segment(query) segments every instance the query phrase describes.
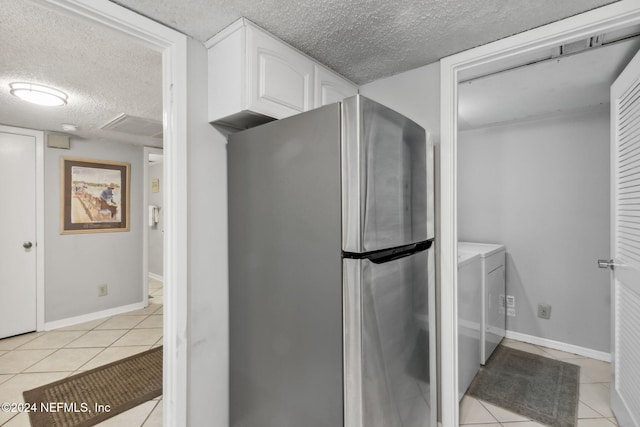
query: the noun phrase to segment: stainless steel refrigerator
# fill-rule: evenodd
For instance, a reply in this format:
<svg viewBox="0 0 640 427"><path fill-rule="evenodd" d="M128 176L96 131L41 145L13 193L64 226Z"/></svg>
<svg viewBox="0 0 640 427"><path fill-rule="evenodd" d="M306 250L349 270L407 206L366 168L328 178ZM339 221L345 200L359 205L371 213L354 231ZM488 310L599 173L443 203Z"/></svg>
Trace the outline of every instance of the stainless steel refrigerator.
<svg viewBox="0 0 640 427"><path fill-rule="evenodd" d="M359 95L331 105L233 134L228 140L229 244L230 252L230 414L232 427L435 427L435 329L433 277L433 175L431 156L424 130L414 122L384 106Z"/></svg>

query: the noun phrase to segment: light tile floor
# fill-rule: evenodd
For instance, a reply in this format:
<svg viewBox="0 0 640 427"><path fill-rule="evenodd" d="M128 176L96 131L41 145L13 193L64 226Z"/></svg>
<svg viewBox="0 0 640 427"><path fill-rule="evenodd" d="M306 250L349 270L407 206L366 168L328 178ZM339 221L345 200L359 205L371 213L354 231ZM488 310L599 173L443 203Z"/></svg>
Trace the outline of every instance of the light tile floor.
<svg viewBox="0 0 640 427"><path fill-rule="evenodd" d="M0 340L0 402L23 402L22 392L110 362L124 358L162 344L162 302L163 295L162 282L151 279L149 283L150 305L144 309L47 332L37 332ZM610 364L576 355L513 340L505 339L503 344L511 347L576 364L581 365L580 398L577 427L611 427L617 424L609 405L610 381ZM478 427L533 427L542 425L519 415L465 395L461 403L460 425ZM135 407L98 425L104 427L162 427L162 399L160 397ZM28 414L0 413L0 427L29 427Z"/></svg>
<svg viewBox="0 0 640 427"><path fill-rule="evenodd" d="M609 405L610 383L610 364L608 363L568 353L505 338L503 345L581 366L578 417L577 427L612 427L618 425ZM478 427L534 427L543 425L524 417L469 396L465 396L461 402L460 411L460 425Z"/></svg>
<svg viewBox="0 0 640 427"><path fill-rule="evenodd" d="M163 344L162 343L163 295L162 282L150 278L149 285L149 306L143 309L107 318L46 332L36 332L0 340L0 402L24 402L22 392L129 356ZM103 427L162 427L162 398L158 397L98 424ZM30 427L27 413L18 414L0 411L0 426L13 427Z"/></svg>

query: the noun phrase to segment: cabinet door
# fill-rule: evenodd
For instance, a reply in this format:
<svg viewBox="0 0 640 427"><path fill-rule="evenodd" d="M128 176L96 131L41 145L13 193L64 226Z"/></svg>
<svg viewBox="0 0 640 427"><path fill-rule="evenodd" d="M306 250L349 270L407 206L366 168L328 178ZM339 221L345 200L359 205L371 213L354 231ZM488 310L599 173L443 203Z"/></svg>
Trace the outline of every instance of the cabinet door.
<svg viewBox="0 0 640 427"><path fill-rule="evenodd" d="M286 117L309 110L313 107L313 90L312 90L314 66L312 61L300 53L256 28L247 26L247 70L249 74L247 95L249 98L247 102L248 109L278 119Z"/></svg>
<svg viewBox="0 0 640 427"><path fill-rule="evenodd" d="M316 65L315 74L315 108L332 103L341 101L346 98L357 94L357 87L350 82L323 67Z"/></svg>

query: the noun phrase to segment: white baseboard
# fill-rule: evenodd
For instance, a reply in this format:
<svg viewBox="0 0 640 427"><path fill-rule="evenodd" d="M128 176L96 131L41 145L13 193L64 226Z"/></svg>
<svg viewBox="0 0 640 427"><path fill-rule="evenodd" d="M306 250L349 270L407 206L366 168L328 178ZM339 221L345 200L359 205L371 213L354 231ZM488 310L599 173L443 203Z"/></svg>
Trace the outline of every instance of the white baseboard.
<svg viewBox="0 0 640 427"><path fill-rule="evenodd" d="M603 361L607 362L611 362L611 354L591 349L570 344L538 337L529 335L507 330L505 336L510 339L526 342L532 344L570 353L576 354L581 356Z"/></svg>
<svg viewBox="0 0 640 427"><path fill-rule="evenodd" d="M141 302L118 307L110 309L78 316L45 323L43 331L46 331L71 326L82 323L115 315L145 308L144 302Z"/></svg>
<svg viewBox="0 0 640 427"><path fill-rule="evenodd" d="M156 280L163 281L163 276L153 273L149 272L148 274L149 278L155 279Z"/></svg>

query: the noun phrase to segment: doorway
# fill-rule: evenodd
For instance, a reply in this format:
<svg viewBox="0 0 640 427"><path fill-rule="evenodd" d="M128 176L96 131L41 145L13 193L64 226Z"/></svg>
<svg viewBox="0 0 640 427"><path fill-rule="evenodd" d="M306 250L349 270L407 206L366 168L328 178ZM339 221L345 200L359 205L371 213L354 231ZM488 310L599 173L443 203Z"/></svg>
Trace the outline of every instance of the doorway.
<svg viewBox="0 0 640 427"><path fill-rule="evenodd" d="M81 0L46 0L46 5L79 15L128 35L162 53L163 59L163 89L165 180L166 193L164 214L165 224L165 252L166 256L163 276L166 294L171 295L164 307L164 374L163 387L164 407L163 416L167 425L187 425L187 348L185 324L187 313L187 293L177 291L177 283L187 284L187 208L186 197L187 167L187 145L184 141L189 141L187 118L187 36L110 2L96 2Z"/></svg>
<svg viewBox="0 0 640 427"><path fill-rule="evenodd" d="M145 305L149 304L149 299L153 299L155 303L163 303L164 241L164 228L163 213L164 199L163 195L164 179L163 175L164 165L163 150L157 148L145 147L144 152L145 169L144 173L143 212L144 218L143 241L143 282L144 286L143 293L145 297Z"/></svg>
<svg viewBox="0 0 640 427"><path fill-rule="evenodd" d="M448 313L442 319L441 325L442 339L441 357L442 363L442 420L444 425L459 425L457 378L458 348L456 340L457 322L457 299L458 277L457 269L458 211L457 165L458 159L458 83L476 73L489 73L528 63L538 50L622 28L640 22L640 12L630 6L619 3L602 8L447 58L441 61L442 150L441 175L442 191L440 216L442 237L441 242L442 253L441 262L442 283L453 286L442 286L441 300L443 313Z"/></svg>
<svg viewBox="0 0 640 427"><path fill-rule="evenodd" d="M460 241L499 244L506 246L506 304L492 306L508 320L505 346L580 366L584 384L580 385L580 418L598 419L604 425L609 425L608 417L613 417L608 400L595 396L607 396L610 382L610 305L609 272L597 268L595 260L609 253L609 206L610 198L609 87L640 47L639 39L632 33L596 46L584 39L582 51L560 56L563 45L549 50L549 58L521 67L461 82L459 88L459 111L457 180L458 230ZM462 402L460 423L465 424L484 416L493 422L521 419L467 395ZM459 309L462 305L468 277L459 275ZM474 373L480 368L476 358L469 368ZM470 320L461 310L461 328ZM460 358L460 371L470 363Z"/></svg>

